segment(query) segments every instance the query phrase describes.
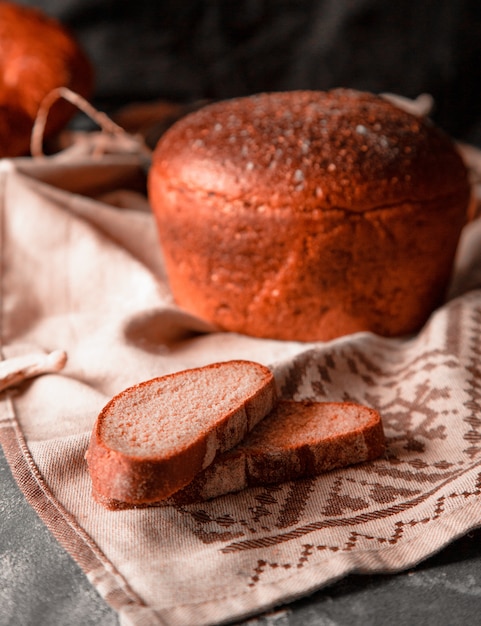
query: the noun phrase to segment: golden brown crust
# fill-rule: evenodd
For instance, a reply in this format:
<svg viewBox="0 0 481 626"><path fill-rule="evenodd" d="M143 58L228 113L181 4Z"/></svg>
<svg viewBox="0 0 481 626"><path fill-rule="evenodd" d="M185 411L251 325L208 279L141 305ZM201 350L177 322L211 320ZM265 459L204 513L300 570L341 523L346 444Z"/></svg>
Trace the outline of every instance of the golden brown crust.
<svg viewBox="0 0 481 626"><path fill-rule="evenodd" d="M173 504L180 505L203 501L250 487L267 485L316 476L328 471L374 460L384 454L386 445L381 417L378 412L368 407L348 402L322 402L281 400L266 418L236 447L220 456L208 467L197 475L189 485L176 493L166 502L153 502L149 505ZM111 499L101 498L100 503L112 510L132 508L129 503Z"/></svg>
<svg viewBox="0 0 481 626"><path fill-rule="evenodd" d="M417 330L442 299L450 274L459 235L466 219L470 191L465 165L450 139L427 120L410 115L380 97L346 90L327 92L294 92L260 95L210 105L175 124L160 141L155 152L149 182L149 194L158 225L172 291L180 306L224 329L256 336L306 341L323 340L366 329L388 336L406 334Z"/></svg>
<svg viewBox="0 0 481 626"><path fill-rule="evenodd" d="M424 118L413 116L380 97L351 90L338 89L329 92L301 91L262 94L212 104L176 123L175 129L167 132L158 144L154 159L154 170L159 170L159 176L168 178L173 189L179 186L200 194L219 194L224 202L240 201L251 207L287 208L291 211L304 211L336 209L359 212L400 204L422 202L459 192L465 193L466 175L464 166L448 137Z"/></svg>
<svg viewBox="0 0 481 626"><path fill-rule="evenodd" d="M179 504L200 501L249 487L261 486L316 476L331 470L373 460L381 456L385 450L385 439L380 413L368 407L350 402L320 402L283 400L239 445L219 457L217 461L201 473L184 489L173 495L172 502ZM316 423L326 423L320 429ZM340 419L342 426L335 424Z"/></svg>
<svg viewBox="0 0 481 626"><path fill-rule="evenodd" d="M40 104L44 97L54 89L61 86L66 86L85 97L90 95L93 82L93 71L89 61L73 37L58 21L48 17L39 10L6 2L0 2L0 44L2 51L0 62L0 157L21 155L28 152L31 130ZM63 127L75 111L69 103L59 102L52 107L46 130L47 137Z"/></svg>
<svg viewBox="0 0 481 626"><path fill-rule="evenodd" d="M201 440L182 453L165 459L153 460L138 459L107 448L97 434L91 440L87 455L89 470L92 482L92 493L96 501L102 503L111 499L127 502L132 505L144 504L166 498L179 489L179 485L186 485L192 480L193 474L201 468L205 453L205 442Z"/></svg>
<svg viewBox="0 0 481 626"><path fill-rule="evenodd" d="M238 443L273 407L277 400L277 394L274 378L269 369L261 364L242 361L234 361L223 363L216 363L203 367L176 373L141 383L125 390L110 400L100 413L93 428L86 458L91 479L93 496L100 503L107 503L110 499L124 501L132 505L139 505L166 498L190 482L200 470L213 460L212 450L215 446L214 455L229 449ZM170 450L161 456L138 456L127 453L107 442L105 423L119 421L122 416L116 406L119 399L130 398L133 403L138 402L142 391L154 386L157 380L177 386L182 394L182 379L201 369L210 369L219 376L219 389L222 390L222 369L232 363L255 369L262 378L236 407L218 418L214 426L207 418L204 431L183 448ZM161 405L163 399L159 398L158 414L168 415L170 407ZM200 396L209 392L204 389L198 389ZM175 430L176 424L171 422L169 430ZM145 421L155 418L146 414ZM229 389L224 392L229 396ZM121 434L118 441L122 442Z"/></svg>

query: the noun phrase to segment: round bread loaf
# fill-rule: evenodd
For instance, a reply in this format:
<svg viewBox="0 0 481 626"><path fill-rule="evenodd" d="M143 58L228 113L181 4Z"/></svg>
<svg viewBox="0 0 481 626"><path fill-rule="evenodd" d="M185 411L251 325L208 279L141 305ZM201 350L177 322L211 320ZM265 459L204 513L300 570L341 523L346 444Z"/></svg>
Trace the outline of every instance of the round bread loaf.
<svg viewBox="0 0 481 626"><path fill-rule="evenodd" d="M45 96L57 87L65 86L85 97L90 95L93 82L93 72L89 61L70 33L57 21L48 17L38 10L8 2L0 2L0 157L14 157L28 153L31 132L40 104ZM59 101L52 107L46 128L46 136L50 136L62 128L74 113L74 108L68 103Z"/></svg>
<svg viewBox="0 0 481 626"><path fill-rule="evenodd" d="M451 272L459 235L465 223L470 194L466 168L452 141L427 119L413 116L380 96L340 89L327 92L301 91L261 94L212 104L181 119L168 130L156 146L149 178L149 195L157 223L172 292L180 307L224 329L255 336L304 341L326 340L358 331L371 331L388 337L411 333L420 327L443 297Z"/></svg>

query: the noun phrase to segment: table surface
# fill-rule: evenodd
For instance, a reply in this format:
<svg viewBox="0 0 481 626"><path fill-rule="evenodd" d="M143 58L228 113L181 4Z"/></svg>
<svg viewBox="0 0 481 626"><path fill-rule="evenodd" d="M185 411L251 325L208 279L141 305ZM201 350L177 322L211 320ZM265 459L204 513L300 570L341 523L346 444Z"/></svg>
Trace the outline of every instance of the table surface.
<svg viewBox="0 0 481 626"><path fill-rule="evenodd" d="M296 602L242 622L242 626L329 626L360 625L378 626L392 623L398 626L453 626L457 624L480 624L481 616L481 529L468 534L447 546L444 550L410 570L392 575L351 575ZM77 565L53 537L26 501L14 481L0 447L0 626L117 626L119 622L116 614L98 594Z"/></svg>

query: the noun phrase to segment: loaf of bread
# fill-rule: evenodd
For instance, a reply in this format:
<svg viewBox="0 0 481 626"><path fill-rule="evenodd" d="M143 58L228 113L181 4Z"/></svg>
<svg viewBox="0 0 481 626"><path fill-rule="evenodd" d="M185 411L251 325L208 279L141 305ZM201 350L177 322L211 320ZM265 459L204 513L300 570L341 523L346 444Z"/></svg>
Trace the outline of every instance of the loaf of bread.
<svg viewBox="0 0 481 626"><path fill-rule="evenodd" d="M416 332L442 300L449 280L460 233L465 223L470 194L466 168L452 140L426 118L413 116L382 97L356 91L339 89L328 92L300 91L261 94L210 104L180 120L167 130L156 146L149 178L149 198L155 215L172 292L179 306L223 329L255 336L304 341L326 340L358 331L371 331L384 336L398 336Z"/></svg>
<svg viewBox="0 0 481 626"><path fill-rule="evenodd" d="M31 132L40 104L46 95L58 87L65 86L85 97L90 95L93 83L93 69L85 54L73 37L57 20L48 17L36 9L0 0L0 157L15 157L28 153ZM69 103L58 101L50 112L45 135L50 136L60 130L67 122L75 111Z"/></svg>
<svg viewBox="0 0 481 626"><path fill-rule="evenodd" d="M164 499L185 486L220 453L234 447L263 418L271 411L277 400L274 378L268 367L249 361L229 361L187 370L151 380L129 388L114 397L101 411L94 426L86 457L91 478L94 497L100 502L111 499L136 505Z"/></svg>
<svg viewBox="0 0 481 626"><path fill-rule="evenodd" d="M381 418L378 412L362 405L348 402L331 402L291 401L283 400L234 448L222 454L187 486L168 499L154 504L187 504L206 500L254 486L263 486L303 478L313 477L330 470L376 459L385 452L385 440ZM102 504L113 511L133 507L128 503L103 498Z"/></svg>

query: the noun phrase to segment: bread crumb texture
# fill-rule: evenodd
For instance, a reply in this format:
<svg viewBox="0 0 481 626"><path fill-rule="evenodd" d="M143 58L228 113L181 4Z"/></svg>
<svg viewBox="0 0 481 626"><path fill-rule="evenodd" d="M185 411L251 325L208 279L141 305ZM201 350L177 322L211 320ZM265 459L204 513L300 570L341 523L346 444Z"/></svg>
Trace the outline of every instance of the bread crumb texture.
<svg viewBox="0 0 481 626"><path fill-rule="evenodd" d="M129 456L150 458L165 455L171 456L188 446L235 411L241 409L246 400L266 382L266 370L259 366L251 367L247 362L230 362L219 367L209 367L189 370L153 380L130 389L114 398L103 413L99 425L99 436L105 446ZM247 417L243 414L240 419L245 422Z"/></svg>
<svg viewBox="0 0 481 626"><path fill-rule="evenodd" d="M336 439L343 435L355 433L362 433L365 427L376 421L376 412L352 403L331 403L282 401L278 404L269 417L261 421L257 426L246 438L245 443L251 450L257 447L260 451L265 450L281 450L309 445L316 445L320 440L325 441L331 438Z"/></svg>

